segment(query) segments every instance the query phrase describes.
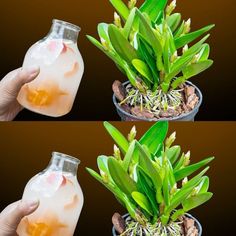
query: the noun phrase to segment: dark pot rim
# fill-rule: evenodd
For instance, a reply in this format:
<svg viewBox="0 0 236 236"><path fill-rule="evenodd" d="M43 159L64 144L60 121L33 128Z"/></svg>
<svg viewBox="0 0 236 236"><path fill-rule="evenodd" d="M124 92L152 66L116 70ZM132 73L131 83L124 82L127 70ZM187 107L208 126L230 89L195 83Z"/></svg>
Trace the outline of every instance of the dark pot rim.
<svg viewBox="0 0 236 236"><path fill-rule="evenodd" d="M189 218L194 220L195 222L195 226L197 227L199 234L198 236L201 236L202 234L202 227L199 221L194 217L190 214L189 213L185 213L185 217L186 216ZM112 232L113 236L118 236L118 234L117 234L115 229L113 225ZM130 214L127 214L123 215L123 218L126 219L129 215Z"/></svg>
<svg viewBox="0 0 236 236"><path fill-rule="evenodd" d="M185 84L192 86L196 89L196 93L199 99L199 101L197 105L191 112L185 113L179 116L170 118L162 118L155 120L157 119L152 119L142 118L135 116L123 110L119 104L118 103L114 93L113 94L113 102L116 107L116 109L120 111L120 112L133 119L143 121L164 121L162 120L174 121L184 119L184 118L189 116L189 115L194 113L198 111L203 101L203 96L199 88L191 82L190 81L186 81ZM127 81L122 84L125 86L127 85L131 82Z"/></svg>

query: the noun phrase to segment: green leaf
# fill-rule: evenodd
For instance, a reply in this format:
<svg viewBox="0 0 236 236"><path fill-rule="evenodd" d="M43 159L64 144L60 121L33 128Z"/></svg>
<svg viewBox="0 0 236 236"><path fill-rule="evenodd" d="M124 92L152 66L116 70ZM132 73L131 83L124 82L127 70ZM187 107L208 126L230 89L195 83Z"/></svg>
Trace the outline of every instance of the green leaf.
<svg viewBox="0 0 236 236"><path fill-rule="evenodd" d="M170 202L169 184L169 170L167 165L163 168L165 168L165 175L163 181L163 193L165 204L165 206L169 206Z"/></svg>
<svg viewBox="0 0 236 236"><path fill-rule="evenodd" d="M99 182L103 185L117 197L119 201L121 201L122 205L123 203L124 205L126 200L124 200L125 195L120 191L121 190L112 184L110 183L104 183L103 179L102 178L98 173L93 170L89 168L86 168L86 169L91 176L93 177Z"/></svg>
<svg viewBox="0 0 236 236"><path fill-rule="evenodd" d="M209 34L204 37L198 42L191 47L184 53L182 57L187 57L191 55L193 56L194 55L198 53L201 49L204 42L209 38L210 34Z"/></svg>
<svg viewBox="0 0 236 236"><path fill-rule="evenodd" d="M183 207L186 212L195 208L203 204L212 198L213 194L209 192L205 193L199 194L195 196L193 196L185 200L182 204Z"/></svg>
<svg viewBox="0 0 236 236"><path fill-rule="evenodd" d="M160 189L162 185L162 181L161 177L157 171L151 160L148 155L144 149L138 141L136 141L136 145L140 153L139 163L142 168L146 174L150 177L156 189Z"/></svg>
<svg viewBox="0 0 236 236"><path fill-rule="evenodd" d="M174 178L173 168L171 163L168 159L169 176L167 177L169 178L170 188L172 188L176 183L175 176Z"/></svg>
<svg viewBox="0 0 236 236"><path fill-rule="evenodd" d="M104 23L100 23L97 28L99 36L105 40L106 40L107 43L111 42L110 41L108 34L108 24Z"/></svg>
<svg viewBox="0 0 236 236"><path fill-rule="evenodd" d="M199 57L200 55L199 60L200 61L204 61L208 59L210 54L210 48L209 44L205 43L207 44L203 44L201 51L199 53Z"/></svg>
<svg viewBox="0 0 236 236"><path fill-rule="evenodd" d="M161 146L160 144L157 150L154 154L154 156L159 157L161 156L163 151L164 151L164 145L162 142Z"/></svg>
<svg viewBox="0 0 236 236"><path fill-rule="evenodd" d="M162 88L163 91L166 92L168 91L170 86L171 80L179 74L192 60L195 55L201 50L202 46L202 44L206 41L209 36L210 35L207 35L197 43L191 47L178 59L175 62L171 67L171 72L167 75L166 76L163 83L161 84ZM176 81L174 87L179 84Z"/></svg>
<svg viewBox="0 0 236 236"><path fill-rule="evenodd" d="M179 146L174 146L166 150L166 154L172 165L177 161L180 155L181 149L181 147Z"/></svg>
<svg viewBox="0 0 236 236"><path fill-rule="evenodd" d="M195 76L199 74L205 70L206 70L210 67L212 66L213 62L212 60L205 60L207 61L203 61L195 63L192 64L187 66L183 69L183 73L184 77L188 79L189 78Z"/></svg>
<svg viewBox="0 0 236 236"><path fill-rule="evenodd" d="M127 6L126 6L122 0L110 0L110 2L116 10L121 16L124 20L128 20L127 19L129 15L129 10Z"/></svg>
<svg viewBox="0 0 236 236"><path fill-rule="evenodd" d="M166 92L168 91L170 86L171 80L177 76L186 66L187 65L190 63L193 58L192 54L191 56L186 57L182 57L176 61L173 65L170 70L171 70L169 74L167 74L162 84L161 83L162 89L165 93Z"/></svg>
<svg viewBox="0 0 236 236"><path fill-rule="evenodd" d="M139 57L136 50L135 49L124 36L118 28L114 25L109 25L108 29L109 37L113 47L120 56L122 58L128 63L132 64L132 60L135 59L139 58Z"/></svg>
<svg viewBox="0 0 236 236"><path fill-rule="evenodd" d="M182 204L182 203L189 195L192 191L192 188L189 188L181 190L178 191L178 195L176 194L171 201L170 205L166 207L165 212L168 215L181 204Z"/></svg>
<svg viewBox="0 0 236 236"><path fill-rule="evenodd" d="M178 27L174 33L174 37L175 39L182 35L184 30L185 21L183 21L179 27Z"/></svg>
<svg viewBox="0 0 236 236"><path fill-rule="evenodd" d="M183 35L175 39L175 44L177 49L178 49L193 41L205 33L212 29L215 25L211 25L207 26L199 30L189 33L185 35Z"/></svg>
<svg viewBox="0 0 236 236"><path fill-rule="evenodd" d="M97 164L100 171L101 176L103 171L104 174L106 174L106 177L105 177L107 180L103 182L108 182L108 181L114 184L113 179L112 180L111 176L109 172L108 165L108 159L111 158L115 158L113 157L109 157L102 155L100 156L98 156L97 160ZM103 179L104 181L104 178Z"/></svg>
<svg viewBox="0 0 236 236"><path fill-rule="evenodd" d="M202 61L195 63L189 65L183 69L183 74L186 79L190 78L191 77L195 76L199 74L207 69L212 66L213 62L212 60L205 60L207 61Z"/></svg>
<svg viewBox="0 0 236 236"><path fill-rule="evenodd" d="M156 55L158 55L162 53L162 46L159 40L155 35L153 31L152 27L145 17L144 16L138 9L136 12L136 13L140 20L140 26L139 24L140 32L140 33L145 40L152 46Z"/></svg>
<svg viewBox="0 0 236 236"><path fill-rule="evenodd" d="M125 194L130 195L133 193L131 192L137 191L136 183L130 177L126 171L125 171L121 165L117 160L113 158L109 158L108 161L108 166L110 174L113 180L116 184Z"/></svg>
<svg viewBox="0 0 236 236"><path fill-rule="evenodd" d="M174 169L175 172L183 167L184 163L185 154L183 152L182 154L178 161L173 165Z"/></svg>
<svg viewBox="0 0 236 236"><path fill-rule="evenodd" d="M97 180L103 184L104 184L103 181L102 177L96 172L93 170L89 168L86 168L86 169L89 173L89 174L95 178Z"/></svg>
<svg viewBox="0 0 236 236"><path fill-rule="evenodd" d="M209 187L209 177L205 176L201 178L203 179L202 180L198 187L199 187L199 191L198 194L204 193L208 191Z"/></svg>
<svg viewBox="0 0 236 236"><path fill-rule="evenodd" d="M157 216L159 214L158 205L155 196L154 186L152 181L148 175L139 167L137 171L138 180L137 182L140 189L139 191L143 192L146 195L150 202L153 210L153 214Z"/></svg>
<svg viewBox="0 0 236 236"><path fill-rule="evenodd" d="M179 209L175 211L171 216L172 221L174 221L174 222L178 220L181 215L182 217L185 213L183 209Z"/></svg>
<svg viewBox="0 0 236 236"><path fill-rule="evenodd" d="M125 171L128 171L130 164L133 158L135 147L135 141L132 141L132 142L129 147L127 152L122 163L122 165Z"/></svg>
<svg viewBox="0 0 236 236"><path fill-rule="evenodd" d="M173 14L167 17L167 22L169 26L170 27L172 32L174 32L176 30L180 23L181 19L181 15L180 13L176 13L174 14Z"/></svg>
<svg viewBox="0 0 236 236"><path fill-rule="evenodd" d="M154 83L153 87L156 89L159 83L159 74L156 67L156 62L154 57L153 56L154 53L152 48L145 42L145 40L140 37L138 37L139 48L139 52L140 50L142 56L149 67L152 73L153 83Z"/></svg>
<svg viewBox="0 0 236 236"><path fill-rule="evenodd" d="M191 55L185 56L187 55L182 55L181 57L174 62L174 64L172 64L171 69L171 70L170 74L166 76L166 80L169 81L169 78L171 78L175 77L178 73L178 72L182 71L183 68L190 63L194 56L195 55Z"/></svg>
<svg viewBox="0 0 236 236"><path fill-rule="evenodd" d="M183 76L179 76L181 77L176 78L171 84L172 89L176 89L177 88L186 81L186 78Z"/></svg>
<svg viewBox="0 0 236 236"><path fill-rule="evenodd" d="M95 45L96 47L102 51L111 59L121 68L125 67L124 66L124 62L125 63L120 57L114 50L109 50L109 51L104 49L102 45L99 41L92 37L87 35L87 37L91 43Z"/></svg>
<svg viewBox="0 0 236 236"><path fill-rule="evenodd" d="M177 192L175 194L171 200L171 202L169 206L165 208L165 213L168 214L169 214L181 204L187 197L192 192L193 188L197 186L200 182L202 177L207 171L210 168L208 167L201 172L190 180Z"/></svg>
<svg viewBox="0 0 236 236"><path fill-rule="evenodd" d="M167 33L169 38L170 52L172 56L176 51L175 43L173 34L169 26L167 26Z"/></svg>
<svg viewBox="0 0 236 236"><path fill-rule="evenodd" d="M107 174L109 173L108 170L108 164L107 166L108 157L103 155L99 156L97 159L97 163L99 170L100 170Z"/></svg>
<svg viewBox="0 0 236 236"><path fill-rule="evenodd" d="M168 1L166 0L146 0L140 8L140 11L143 12L147 13L150 17L153 22L155 22L160 14L164 9Z"/></svg>
<svg viewBox="0 0 236 236"><path fill-rule="evenodd" d="M132 62L133 65L138 72L147 79L148 79L149 82L153 83L152 76L152 74L149 68L146 64L146 63L141 60L137 59L134 59Z"/></svg>
<svg viewBox="0 0 236 236"><path fill-rule="evenodd" d="M161 122L157 122L144 134L140 140L140 144L143 145L147 146L150 152L150 153L155 154L156 152L165 140L168 130L168 122L164 121L159 121Z"/></svg>
<svg viewBox="0 0 236 236"><path fill-rule="evenodd" d="M131 31L134 26L134 22L136 17L136 8L133 8L130 12L129 16L122 31L125 37L128 39Z"/></svg>
<svg viewBox="0 0 236 236"><path fill-rule="evenodd" d="M187 177L192 174L196 171L202 167L206 165L214 159L214 157L210 157L195 164L190 165L174 172L175 177L176 181L178 181L185 178L186 177Z"/></svg>
<svg viewBox="0 0 236 236"><path fill-rule="evenodd" d="M104 122L104 126L113 139L117 144L123 153L126 153L127 152L129 147L129 143L127 139L122 135L124 134L121 134L119 130L114 127L114 126L107 122Z"/></svg>
<svg viewBox="0 0 236 236"><path fill-rule="evenodd" d="M137 75L130 66L126 64L124 67L124 69L126 73L127 78L128 78L130 83L135 87L137 87L136 85L137 77L138 77Z"/></svg>
<svg viewBox="0 0 236 236"><path fill-rule="evenodd" d="M150 215L153 215L152 208L147 197L143 194L139 192L135 191L137 192L133 192L132 195L132 196L136 203Z"/></svg>
<svg viewBox="0 0 236 236"><path fill-rule="evenodd" d="M185 189L189 188L193 189L195 187L201 182L202 178L202 177L209 169L209 167L207 167L197 175L187 182L181 189ZM176 193L176 194L177 195L179 192Z"/></svg>
<svg viewBox="0 0 236 236"><path fill-rule="evenodd" d="M170 48L170 40L169 35L166 31L165 36L165 42L163 51L163 55L164 63L165 72L167 75L170 71L170 50L169 52Z"/></svg>

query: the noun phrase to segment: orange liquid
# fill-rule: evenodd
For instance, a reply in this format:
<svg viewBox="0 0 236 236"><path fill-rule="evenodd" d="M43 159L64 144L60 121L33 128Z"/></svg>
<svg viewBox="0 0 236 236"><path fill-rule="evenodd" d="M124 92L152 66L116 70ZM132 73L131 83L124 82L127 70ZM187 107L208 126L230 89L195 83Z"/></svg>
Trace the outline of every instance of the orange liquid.
<svg viewBox="0 0 236 236"><path fill-rule="evenodd" d="M51 214L50 214L43 220L39 220L34 222L30 222L28 218L26 217L22 222L24 229L25 227L25 232L26 232L28 236L54 236L58 235L62 229L65 230L66 230L67 226L64 224L60 223L57 217ZM68 234L64 236L69 236L69 234Z"/></svg>
<svg viewBox="0 0 236 236"><path fill-rule="evenodd" d="M29 103L33 106L49 106L56 102L58 100L60 96L62 96L69 95L61 90L60 90L58 85L52 81L48 80L47 83L42 84L36 88L34 88L29 85L25 85L23 89L26 95L26 98Z"/></svg>

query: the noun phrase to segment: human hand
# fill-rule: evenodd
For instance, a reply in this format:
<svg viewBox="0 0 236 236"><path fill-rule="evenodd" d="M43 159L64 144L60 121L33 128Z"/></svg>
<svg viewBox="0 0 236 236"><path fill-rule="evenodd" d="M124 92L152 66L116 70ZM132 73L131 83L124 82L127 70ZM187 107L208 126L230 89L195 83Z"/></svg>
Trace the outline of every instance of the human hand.
<svg viewBox="0 0 236 236"><path fill-rule="evenodd" d="M18 102L17 99L18 94L23 85L30 82L35 79L38 75L40 71L39 67L31 67L33 68L24 69L20 68L13 71L6 75L0 82L0 121L9 121L13 120L16 116L23 108Z"/></svg>
<svg viewBox="0 0 236 236"><path fill-rule="evenodd" d="M17 236L16 230L21 220L26 216L31 214L37 209L39 205L39 201L31 201L29 202L19 201L10 205L6 208L4 209L0 215L0 235L3 236Z"/></svg>

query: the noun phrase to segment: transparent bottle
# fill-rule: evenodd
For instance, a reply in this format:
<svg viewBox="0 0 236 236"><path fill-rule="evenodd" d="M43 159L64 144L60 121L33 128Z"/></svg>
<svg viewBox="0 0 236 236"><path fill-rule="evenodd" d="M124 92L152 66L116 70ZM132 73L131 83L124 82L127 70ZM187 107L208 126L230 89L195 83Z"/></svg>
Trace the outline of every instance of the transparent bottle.
<svg viewBox="0 0 236 236"><path fill-rule="evenodd" d="M34 112L53 117L59 117L69 113L73 105L84 71L84 65L83 60L78 48L77 43L80 28L72 24L58 20L53 20L53 24L49 33L46 37L35 44L30 48L26 54L23 65L23 68L34 66L40 66L40 75L32 82L23 86L18 96L18 102L24 107Z"/></svg>
<svg viewBox="0 0 236 236"><path fill-rule="evenodd" d="M18 236L73 236L77 224L83 205L83 194L77 179L77 171L80 161L77 159L61 153L54 152L49 165L45 170L34 177L27 184L22 198L27 201L34 199L39 199L40 203L39 208L31 215L24 218L19 225L17 230Z"/></svg>

